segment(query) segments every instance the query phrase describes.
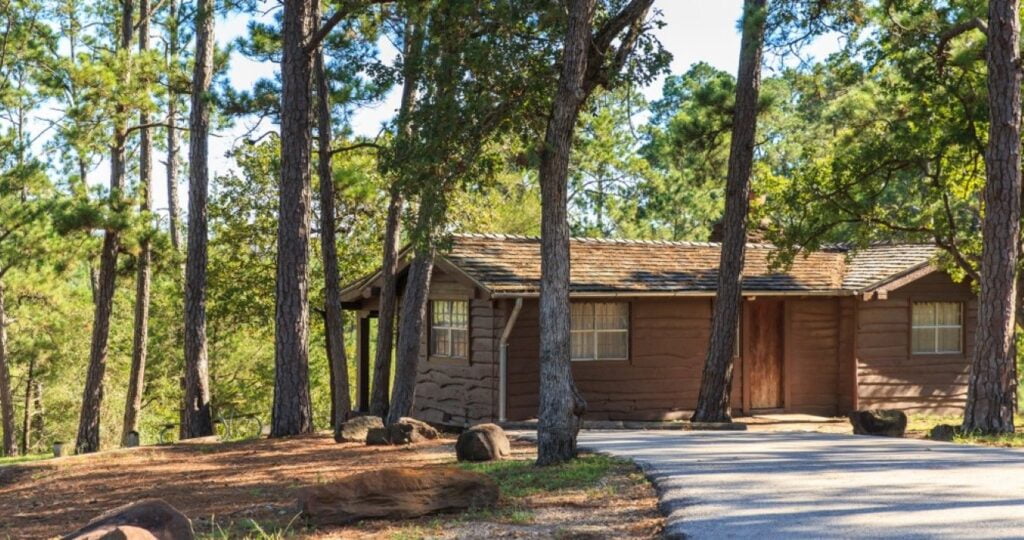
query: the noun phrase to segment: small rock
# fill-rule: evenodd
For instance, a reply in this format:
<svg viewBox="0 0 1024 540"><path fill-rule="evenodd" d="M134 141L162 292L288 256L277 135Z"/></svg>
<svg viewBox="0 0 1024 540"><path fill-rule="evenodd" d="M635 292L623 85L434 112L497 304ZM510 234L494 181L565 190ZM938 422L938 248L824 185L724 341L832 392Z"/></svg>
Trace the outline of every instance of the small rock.
<svg viewBox="0 0 1024 540"><path fill-rule="evenodd" d="M404 434L410 434L406 436L411 439L411 442L419 442L423 440L433 440L439 438L439 433L436 429L425 422L409 417L403 417L393 426L402 426L401 431ZM402 444L396 442L394 444Z"/></svg>
<svg viewBox="0 0 1024 540"><path fill-rule="evenodd" d="M412 418L402 417L394 424L379 428L369 428L365 440L367 445L395 445L412 444L438 438L439 434L436 429L424 422Z"/></svg>
<svg viewBox="0 0 1024 540"><path fill-rule="evenodd" d="M860 410L851 412L848 416L853 427L854 434L895 437L904 437L907 421L907 417L901 410L877 409L875 410Z"/></svg>
<svg viewBox="0 0 1024 540"><path fill-rule="evenodd" d="M362 442L366 440L368 431L373 428L383 428L384 426L382 419L375 415L365 415L363 416L356 416L341 424L335 435L335 442Z"/></svg>
<svg viewBox="0 0 1024 540"><path fill-rule="evenodd" d="M159 499L147 499L113 509L91 520L87 525L75 532L65 536L63 540L85 540L116 539L147 540L151 539L164 540L192 540L194 536L191 521L167 502Z"/></svg>
<svg viewBox="0 0 1024 540"><path fill-rule="evenodd" d="M391 443L389 438L387 429L383 427L373 428L368 430L366 435L365 444L370 445L390 445Z"/></svg>
<svg viewBox="0 0 1024 540"><path fill-rule="evenodd" d="M337 482L303 488L298 495L299 506L304 517L314 525L343 525L369 518L406 519L441 511L494 506L498 502L499 490L494 480L483 474L452 468L426 470L407 468L394 468L364 472L349 476Z"/></svg>
<svg viewBox="0 0 1024 540"><path fill-rule="evenodd" d="M959 427L943 424L933 427L928 437L933 440L940 441L952 442L959 433Z"/></svg>
<svg viewBox="0 0 1024 540"><path fill-rule="evenodd" d="M458 461L484 461L499 460L511 455L511 447L508 439L501 427L494 424L479 424L468 429L460 435L455 446Z"/></svg>

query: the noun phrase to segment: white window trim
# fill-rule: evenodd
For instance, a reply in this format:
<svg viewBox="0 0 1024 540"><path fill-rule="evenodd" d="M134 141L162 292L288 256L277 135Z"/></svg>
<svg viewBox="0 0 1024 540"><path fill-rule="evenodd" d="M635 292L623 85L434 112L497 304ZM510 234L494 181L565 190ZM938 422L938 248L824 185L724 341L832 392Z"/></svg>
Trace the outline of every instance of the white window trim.
<svg viewBox="0 0 1024 540"><path fill-rule="evenodd" d="M964 337L963 333L964 319L964 306L962 302L950 301L911 301L911 327L910 344L911 354L915 356L944 355L962 355L964 347ZM959 324L954 325L948 324L933 324L915 325L913 321L913 311L917 304L955 304L958 308ZM928 351L914 351L913 331L918 329L923 330L936 330L935 335L935 340L933 349ZM958 345L957 350L953 350L945 351L939 350L939 329L958 329Z"/></svg>
<svg viewBox="0 0 1024 540"><path fill-rule="evenodd" d="M469 302L465 300L451 299L432 299L430 302L430 329L429 342L430 356L442 358L467 359L469 355L469 325L470 321ZM466 317L464 326L457 326L450 322L447 325L436 324L434 313L434 305L439 302L447 304L448 308L448 317L450 321L452 317L453 309L455 303L462 303L466 304ZM466 355L462 356L455 356L452 352L454 342L452 332L456 330L466 331L467 347ZM447 335L447 351L435 351L436 340L435 333L441 331Z"/></svg>
<svg viewBox="0 0 1024 540"><path fill-rule="evenodd" d="M631 305L627 302L578 302L578 304L591 303L597 304L601 303L620 304L625 304L627 311L627 321L626 328L622 329L596 329L570 330L570 361L575 362L620 361L629 361L631 350L630 329ZM626 337L626 350L624 357L609 357L599 356L598 351L598 334L624 334ZM576 357L571 355L571 349L572 337L578 334L585 335L592 335L592 348L593 354L589 357Z"/></svg>

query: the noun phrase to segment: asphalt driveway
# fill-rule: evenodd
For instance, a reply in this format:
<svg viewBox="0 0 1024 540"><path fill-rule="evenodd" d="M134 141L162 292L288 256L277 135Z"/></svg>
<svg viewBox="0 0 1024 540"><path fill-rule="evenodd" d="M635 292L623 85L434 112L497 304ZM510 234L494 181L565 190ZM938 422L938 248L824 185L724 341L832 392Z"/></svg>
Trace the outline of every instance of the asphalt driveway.
<svg viewBox="0 0 1024 540"><path fill-rule="evenodd" d="M804 432L682 432L660 431L583 431L579 439L581 448L629 458L641 465L656 484L668 522L668 536L695 538L1024 538L1024 450L964 446L949 443Z"/></svg>

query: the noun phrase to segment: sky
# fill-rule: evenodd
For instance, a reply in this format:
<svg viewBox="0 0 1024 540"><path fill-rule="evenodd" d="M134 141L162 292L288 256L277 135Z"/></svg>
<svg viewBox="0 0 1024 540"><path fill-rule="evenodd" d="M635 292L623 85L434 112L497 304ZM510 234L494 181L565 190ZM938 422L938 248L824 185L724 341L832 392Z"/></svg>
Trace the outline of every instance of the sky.
<svg viewBox="0 0 1024 540"><path fill-rule="evenodd" d="M671 74L682 74L693 64L702 61L722 70L735 74L738 62L740 39L737 23L742 11L742 0L656 0L654 6L662 12L665 26L655 32L663 45L674 57L670 68ZM240 120L232 127L210 134L210 168L214 176L226 173L233 169L233 161L225 155L238 140L252 125L252 121ZM352 125L355 135L375 136L380 129L381 124L393 117L398 105L398 89L393 89L380 104L360 109L353 117ZM254 62L236 53L231 57L227 76L236 89L249 89L258 79L272 76L277 68L274 64ZM217 42L223 47L246 34L247 17L236 15L217 20ZM805 53L809 56L820 59L838 48L837 37L825 36L810 45ZM166 185L162 182L154 182L154 209L164 215L167 207ZM397 51L386 39L378 43L383 60L397 57ZM660 97L663 77L642 90L648 99ZM105 181L106 162L93 175L93 181ZM187 185L178 189L183 199L187 194ZM260 126L259 134L274 127L269 125ZM162 162L162 156L157 156L157 163ZM188 208L182 200L181 208Z"/></svg>

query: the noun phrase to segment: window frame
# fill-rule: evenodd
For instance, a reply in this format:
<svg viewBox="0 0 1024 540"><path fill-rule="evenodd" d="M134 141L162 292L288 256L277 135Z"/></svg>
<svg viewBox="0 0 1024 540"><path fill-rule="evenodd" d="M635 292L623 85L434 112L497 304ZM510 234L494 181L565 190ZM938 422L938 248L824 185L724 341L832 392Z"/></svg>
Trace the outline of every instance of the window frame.
<svg viewBox="0 0 1024 540"><path fill-rule="evenodd" d="M925 298L911 298L909 310L908 349L912 357L942 356L947 357L963 356L966 347L965 320L965 301L956 300ZM944 324L914 325L914 310L920 304L952 304L957 306L959 323L956 325ZM935 344L934 349L925 351L915 351L914 334L916 329L935 330ZM954 329L958 329L958 349L945 351L938 349L940 329Z"/></svg>
<svg viewBox="0 0 1024 540"><path fill-rule="evenodd" d="M469 362L471 354L471 308L469 300L465 298L431 298L428 303L429 329L427 339L427 352L428 359L432 359ZM458 303L465 305L465 327L454 326L450 321L447 326L436 326L435 321L435 306L438 302L448 304L449 322L450 320L453 306ZM466 337L465 355L453 355L452 351L454 342L452 336L454 331L464 330ZM446 331L448 348L447 353L436 352L435 347L437 340L435 333L436 330Z"/></svg>
<svg viewBox="0 0 1024 540"><path fill-rule="evenodd" d="M596 300L570 300L570 319L573 305L594 304L619 304L625 306L626 312L626 321L625 328L618 329L603 329L593 328L581 330L573 330L570 321L570 362L630 362L632 349L632 303L628 301L608 300L594 299ZM626 349L623 357L603 357L598 355L598 335L603 334L611 334L625 333L625 341ZM593 357L574 357L572 353L572 343L573 337L578 334L587 334L592 336Z"/></svg>

